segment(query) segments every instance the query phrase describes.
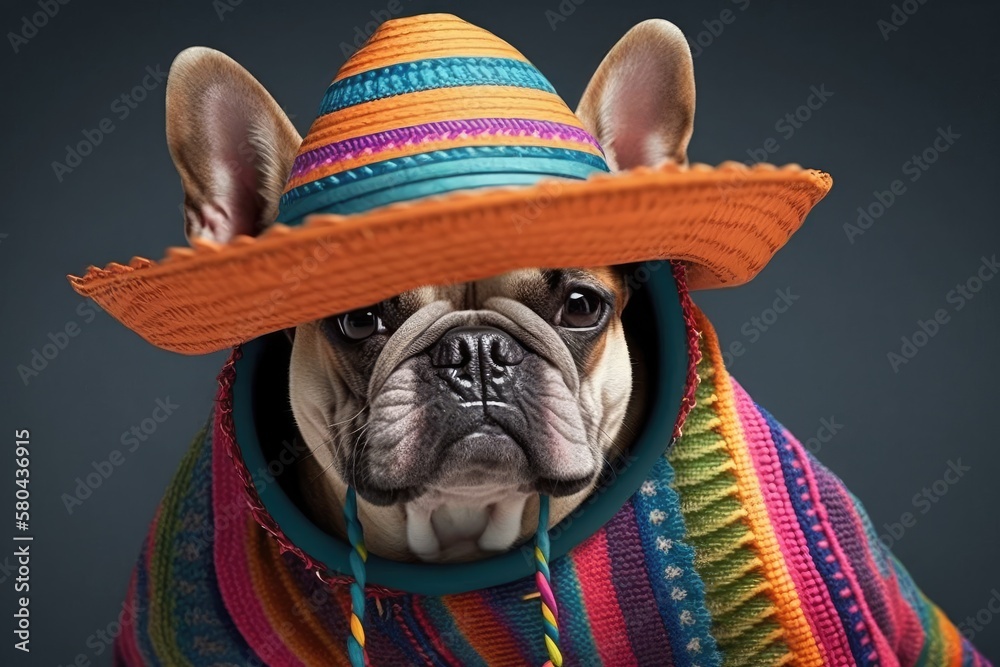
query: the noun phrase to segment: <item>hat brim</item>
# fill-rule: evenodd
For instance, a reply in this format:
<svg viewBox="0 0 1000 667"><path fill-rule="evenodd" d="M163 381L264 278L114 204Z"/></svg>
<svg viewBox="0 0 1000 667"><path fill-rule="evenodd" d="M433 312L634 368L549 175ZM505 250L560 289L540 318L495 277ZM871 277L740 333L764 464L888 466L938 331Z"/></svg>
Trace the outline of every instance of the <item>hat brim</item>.
<svg viewBox="0 0 1000 667"><path fill-rule="evenodd" d="M594 176L584 181L548 180L526 187L465 191L393 205L354 216L313 215L297 228L276 224L257 237L240 237L225 245L196 240L191 248L171 248L160 263L136 257L128 266L112 263L103 269L91 267L83 277L68 276L74 288L155 346L189 355L218 351L277 330L369 305L419 286L467 282L527 267L562 268L612 265L661 259L687 262L692 290L738 285L751 280L801 225L807 213L829 190L833 182L829 174L792 165L780 167L729 162L718 167L669 165Z"/></svg>

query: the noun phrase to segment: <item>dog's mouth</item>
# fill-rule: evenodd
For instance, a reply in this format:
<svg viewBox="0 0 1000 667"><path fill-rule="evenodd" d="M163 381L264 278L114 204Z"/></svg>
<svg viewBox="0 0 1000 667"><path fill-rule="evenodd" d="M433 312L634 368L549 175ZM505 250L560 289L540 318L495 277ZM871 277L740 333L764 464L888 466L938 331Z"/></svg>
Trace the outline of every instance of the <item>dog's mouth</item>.
<svg viewBox="0 0 1000 667"><path fill-rule="evenodd" d="M448 447L445 456L449 465L459 469L454 472L455 477L465 477L474 482L482 475L492 470L501 469L515 471L528 470L529 464L525 451L515 439L494 422L488 421L476 431L460 438Z"/></svg>
<svg viewBox="0 0 1000 667"><path fill-rule="evenodd" d="M352 465L359 470L352 482L358 494L370 503L383 506L413 501L432 491L463 489L472 494L477 487L493 489L504 487L524 493L542 493L552 496L572 495L587 487L597 475L596 465L573 471L548 470L546 463L540 463L534 450L545 445L527 443L527 435L520 431L513 434L497 421L486 415L475 428L446 442L430 442L432 436L413 433L400 444L401 449L409 449L413 443L422 442L414 459L405 461L398 451L388 452L388 457L372 456L370 442L362 443ZM374 463L374 458L396 458L396 464L387 466ZM490 406L496 411L514 413L515 409L508 407Z"/></svg>
<svg viewBox="0 0 1000 667"><path fill-rule="evenodd" d="M562 371L511 334L491 326L461 326L450 329L427 349L406 359L388 374L379 391L372 397L362 435L350 451L345 475L362 498L378 506L409 502L432 490L448 488L500 488L558 496L576 493L595 480L598 458L589 443L577 397L567 385Z"/></svg>

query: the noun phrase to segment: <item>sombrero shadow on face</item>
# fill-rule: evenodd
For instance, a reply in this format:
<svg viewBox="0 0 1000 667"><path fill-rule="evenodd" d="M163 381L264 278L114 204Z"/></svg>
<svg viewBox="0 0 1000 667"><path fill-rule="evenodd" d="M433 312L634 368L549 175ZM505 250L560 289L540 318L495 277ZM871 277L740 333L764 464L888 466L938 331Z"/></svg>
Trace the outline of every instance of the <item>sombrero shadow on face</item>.
<svg viewBox="0 0 1000 667"><path fill-rule="evenodd" d="M168 114L177 116L170 143L197 141L198 126L184 116L206 110L235 119L250 142L251 159L267 157L256 169L237 170L221 195L181 163L193 249L172 248L160 263L136 257L127 266L113 263L70 279L74 288L156 346L188 354L213 352L281 329L367 305L422 285L466 282L526 267L566 268L669 259L685 262L692 289L739 285L756 276L832 185L828 174L796 166L686 165L687 134L676 113L694 93L678 83L642 75L691 68L690 52L680 31L666 21L648 21L634 28L603 63L575 115L525 57L502 40L451 15L429 15L385 22L340 71L323 98L319 114L290 165L279 147L298 144L298 135L272 98L235 63L219 53L191 49L176 60L168 84ZM169 109L169 89L222 73L241 82L227 97L204 85L197 110ZM636 57L673 60L670 67L643 67ZM655 132L635 132L640 123L668 125ZM669 147L648 139L659 134L675 137ZM629 39L659 46L646 49L628 48ZM276 119L268 126L251 126L262 117ZM251 189L258 197L226 196ZM648 91L670 91L675 100Z"/></svg>

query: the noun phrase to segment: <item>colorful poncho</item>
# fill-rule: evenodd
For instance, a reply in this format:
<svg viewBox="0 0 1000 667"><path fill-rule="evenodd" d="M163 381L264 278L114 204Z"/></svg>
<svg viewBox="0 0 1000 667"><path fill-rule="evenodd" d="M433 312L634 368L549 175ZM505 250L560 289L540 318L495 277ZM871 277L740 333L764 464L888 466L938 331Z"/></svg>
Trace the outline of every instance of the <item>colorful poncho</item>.
<svg viewBox="0 0 1000 667"><path fill-rule="evenodd" d="M960 666L989 665L916 587L905 570L882 545L859 502L727 374L714 331L695 310L697 381L689 386L697 401L683 423L683 434L649 472L645 482L608 524L551 565L552 582L560 613L561 648L565 665L655 666L773 665ZM233 363L222 372L219 403L207 428L196 438L159 510L129 585L126 623L115 647L116 665L346 665L351 600L347 585L319 578L256 521L246 499L244 481L230 457L236 449L231 420ZM547 658L532 578L493 588L438 597L369 589L365 627L369 663L378 666L428 665L497 666L541 665Z"/></svg>

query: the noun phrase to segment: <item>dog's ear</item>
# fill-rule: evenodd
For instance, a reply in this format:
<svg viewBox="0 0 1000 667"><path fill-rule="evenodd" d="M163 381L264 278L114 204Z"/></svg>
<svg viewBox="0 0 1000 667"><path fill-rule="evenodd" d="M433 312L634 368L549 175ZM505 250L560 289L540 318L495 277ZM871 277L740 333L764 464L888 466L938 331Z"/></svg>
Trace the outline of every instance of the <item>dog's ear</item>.
<svg viewBox="0 0 1000 667"><path fill-rule="evenodd" d="M577 110L577 114L602 146L612 170L623 170L645 165L650 166L669 160L682 164L687 163L686 149L692 133L695 104L693 62L689 46L681 31L669 21L652 19L636 25L611 49L590 81Z"/></svg>
<svg viewBox="0 0 1000 667"><path fill-rule="evenodd" d="M168 147L181 179L185 194L184 210L187 239L200 237L224 243L241 234L254 236L275 220L278 202L301 138L281 108L259 82L228 56L208 48L194 47L181 52L170 67L166 91L166 118Z"/></svg>

